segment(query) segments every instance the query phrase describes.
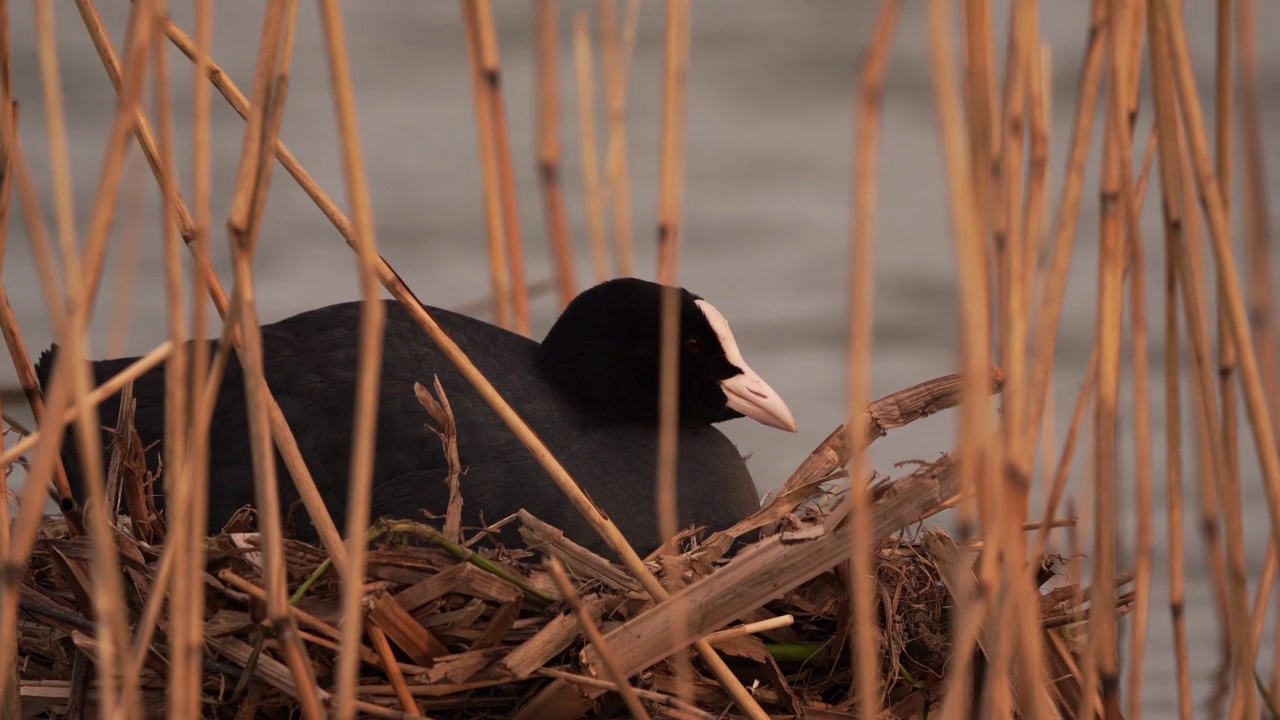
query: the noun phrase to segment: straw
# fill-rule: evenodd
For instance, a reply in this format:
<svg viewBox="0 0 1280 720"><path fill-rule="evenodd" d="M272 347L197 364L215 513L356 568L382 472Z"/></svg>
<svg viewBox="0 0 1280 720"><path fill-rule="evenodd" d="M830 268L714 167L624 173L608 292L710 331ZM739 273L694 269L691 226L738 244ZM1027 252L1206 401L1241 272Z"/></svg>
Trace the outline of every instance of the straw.
<svg viewBox="0 0 1280 720"><path fill-rule="evenodd" d="M879 717L882 698L877 637L874 628L875 599L874 594L875 545L870 533L870 500L865 478L869 465L864 445L857 441L867 435L870 418L859 412L868 403L873 325L876 181L885 78L901 11L900 0L885 0L881 6L871 38L871 44L858 80L851 206L851 247L848 285L850 317L848 358L850 422L847 426L849 447L853 448L849 461L849 495L851 502L852 541L848 591L853 601L851 642L856 674L855 694L863 717Z"/></svg>
<svg viewBox="0 0 1280 720"><path fill-rule="evenodd" d="M599 0L598 6L603 63L603 74L607 123L607 139L604 171L607 194L613 212L616 270L619 276L633 276L635 267L626 119L627 88L641 0L627 0L625 26L620 30L617 25L615 0Z"/></svg>
<svg viewBox="0 0 1280 720"><path fill-rule="evenodd" d="M362 533L369 523L373 490L374 461L385 314L376 272L378 255L372 207L359 132L345 29L336 1L328 0L320 5L335 105L342 142L342 163L357 236L356 247L362 296L357 384L346 525L349 570L353 578L364 577L367 544ZM359 582L350 582L344 585L342 608L342 638L337 670L337 718L348 720L356 716L357 651L363 631L363 588ZM518 233L508 236L513 260L518 327L527 334L528 322L522 263L514 262L520 255ZM508 209L509 231L515 225L512 213ZM509 163L503 178L510 185ZM487 18L488 32L492 32L491 18Z"/></svg>
<svg viewBox="0 0 1280 720"><path fill-rule="evenodd" d="M504 211L496 136L495 109L488 89L486 72L490 67L486 62L480 6L486 4L478 0L460 0L470 63L476 119L476 129L484 187L486 228L490 266L490 277L496 322L502 328L513 329L511 290L513 283L510 273L506 224L509 219ZM353 242L353 237L347 237L348 242Z"/></svg>
<svg viewBox="0 0 1280 720"><path fill-rule="evenodd" d="M627 681L627 676L620 668L615 657L608 647L588 610L576 593L563 564L557 559L552 557L547 559L547 566L561 594L569 604L585 634L599 653L603 664L609 677L616 685L622 698L633 718L637 720L648 720L650 716L641 703L635 691Z"/></svg>
<svg viewBox="0 0 1280 720"><path fill-rule="evenodd" d="M562 147L560 121L560 102L558 14L556 0L536 0L536 120L538 139L537 163L549 244L554 256L561 309L576 295L576 283L572 249L563 192L561 173Z"/></svg>
<svg viewBox="0 0 1280 720"><path fill-rule="evenodd" d="M201 379L210 375L209 333L206 306L203 299L211 291L209 244L211 229L212 177L211 108L210 88L202 78L207 71L213 31L212 4L209 0L196 0L195 25L197 40L197 59L192 72L193 123L192 193L194 200L193 236L189 241L197 269L193 274L191 297L193 351L191 355L191 424L186 459L189 467L180 468L189 486L189 515L184 538L182 529L173 535L187 551L181 562L173 560L177 555L166 555L161 564L178 565L173 573L170 641L173 646L169 710L178 716L191 716L200 712L205 598L200 589L206 558L205 543L208 521L209 455L208 424L199 420L212 414L212 393L202 393ZM176 182L165 183L181 228L182 203L177 194ZM140 662L146 643L139 642L134 649L134 659ZM138 635L155 626L155 620L147 619ZM157 48L164 50L164 41L158 33ZM146 119L139 113L139 131ZM221 368L212 375L221 378ZM172 177L172 163L166 174Z"/></svg>
<svg viewBox="0 0 1280 720"><path fill-rule="evenodd" d="M579 117L580 147L580 159L588 236L596 282L602 282L609 278L609 260L605 224L605 199L600 177L600 166L596 125L596 107L593 70L594 62L591 40L589 16L587 10L578 10L573 17L573 33L574 61Z"/></svg>
<svg viewBox="0 0 1280 720"><path fill-rule="evenodd" d="M993 493L984 478L996 478L995 473L985 473L987 438L986 374L989 364L989 328L986 322L988 307L985 273L984 222L979 213L981 198L975 191L970 157L966 157L962 128L959 93L955 85L954 61L947 29L949 25L947 3L943 0L932 0L929 5L928 36L936 107L941 134L956 248L962 327L963 388L960 424L961 450L960 483L962 504L969 496L997 500L999 492ZM969 663L984 603L977 592L961 600L961 613L953 641L956 654L943 711L943 718L957 718L963 693L957 690L969 683ZM962 540L970 536L972 528L961 528ZM969 148L976 157L983 157L981 148ZM986 526L998 532L994 517L988 516L992 524ZM986 98L972 99L974 105L985 104ZM988 130L970 130L980 134ZM989 561L984 565L994 568Z"/></svg>
<svg viewBox="0 0 1280 720"><path fill-rule="evenodd" d="M1256 18L1254 0L1238 0L1236 17L1237 51L1239 56L1242 133L1244 149L1244 192L1247 242L1246 247L1250 316L1257 345L1258 360L1263 372L1263 381L1274 426L1280 426L1280 362L1275 329L1276 315L1269 241L1270 227L1258 97L1259 90L1256 39ZM1274 662L1270 691L1273 696L1280 694L1280 662Z"/></svg>
<svg viewBox="0 0 1280 720"><path fill-rule="evenodd" d="M668 544L679 528L677 483L680 374L680 344L682 295L678 287L680 232L683 217L685 108L687 103L687 79L690 49L691 4L686 0L669 0L666 4L666 44L664 60L663 111L659 185L659 282L665 285L660 300L659 411L657 461L654 496L660 537ZM674 654L673 673L676 698L687 702L693 693L691 661L683 648L683 640L688 637L685 612L677 605L669 631L671 644L678 649ZM665 555L672 545L664 545L659 552ZM711 647L703 639L699 649ZM743 707L751 715L758 708ZM680 582L678 578L673 584L678 589Z"/></svg>

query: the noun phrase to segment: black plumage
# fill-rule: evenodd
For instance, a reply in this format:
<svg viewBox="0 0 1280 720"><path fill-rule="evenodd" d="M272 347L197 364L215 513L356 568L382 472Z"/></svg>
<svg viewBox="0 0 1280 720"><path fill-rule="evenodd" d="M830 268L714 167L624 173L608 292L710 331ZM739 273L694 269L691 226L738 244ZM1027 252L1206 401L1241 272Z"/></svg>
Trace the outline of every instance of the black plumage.
<svg viewBox="0 0 1280 720"><path fill-rule="evenodd" d="M568 306L541 344L474 318L432 307L428 309L641 553L658 545L655 498L661 285L634 279L617 279L585 291ZM440 441L426 425L432 421L413 395L415 381L429 386L437 374L449 398L457 425L464 524L475 527L525 508L588 547L604 553L603 544L513 434L399 304L388 300L375 458L373 516L423 519L423 509L440 516L447 504L446 463ZM266 380L289 423L331 514L341 527L345 515L358 353L360 303L350 302L312 310L262 327ZM758 508L758 495L740 451L712 423L743 415L730 406L725 381L760 381L744 397L764 397L772 391L742 363L723 319L691 293L681 290L681 426L679 436L679 519L681 527L725 528ZM235 511L254 501L243 371L234 354L222 382L210 430L210 529L220 529ZM144 446L164 438L164 366L135 381L136 425ZM762 422L795 430L789 413L776 398L770 411L736 403ZM63 454L75 494L83 492L74 442L64 442ZM135 359L93 361L94 379L101 384ZM292 482L278 457L283 506L298 498ZM36 370L42 386L47 382L56 346L42 355ZM314 539L314 530L300 506L295 517L299 538ZM101 405L103 423L114 424L119 396ZM161 445L147 453L153 470Z"/></svg>

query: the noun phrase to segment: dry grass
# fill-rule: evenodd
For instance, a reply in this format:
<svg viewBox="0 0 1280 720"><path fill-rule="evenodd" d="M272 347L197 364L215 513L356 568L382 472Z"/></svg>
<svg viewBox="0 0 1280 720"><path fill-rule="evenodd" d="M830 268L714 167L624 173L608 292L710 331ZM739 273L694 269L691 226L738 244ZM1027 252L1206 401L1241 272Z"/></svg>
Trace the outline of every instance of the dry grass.
<svg viewBox="0 0 1280 720"><path fill-rule="evenodd" d="M675 322L665 313L659 522L673 539L652 557L641 559L378 254L339 4L321 3L350 220L278 139L288 93L298 0L265 3L254 84L246 97L209 56L212 3L198 2L194 40L166 18L164 0L135 0L126 41L118 53L90 0L76 4L118 99L87 225L76 227L52 12L37 2L38 47L55 188L49 199L36 196L12 100L6 1L0 0L0 249L16 190L55 333L65 350L42 396L7 293L0 283L0 329L40 429L2 455L1 493L13 462L29 468L15 522L0 527L0 714L265 716L574 718L594 709L640 717L987 717L1122 716L1142 713L1145 637L1167 631L1152 607L1153 486L1167 487L1170 609L1180 716L1193 716L1185 599L1184 478L1194 480L1224 648L1220 690L1208 703L1213 714L1253 718L1280 690L1280 662L1267 683L1257 665L1280 549L1280 380L1259 112L1254 0L1216 3L1212 140L1190 61L1187 32L1178 0L1093 0L1063 177L1048 177L1050 50L1040 33L1038 0L1013 0L1001 63L991 0L929 0L927 31L960 292L959 372L870 403L876 180L881 106L901 2L884 0L855 91L849 346L850 422L833 430L756 515L714 535L674 534ZM401 301L622 561L594 557L530 515L516 516L524 543L500 549L474 543L484 529L460 527L456 437L445 387L418 395L453 459L454 492L442 526L368 518L381 329L380 287ZM325 508L283 414L263 378L252 263L273 169L279 161L354 249L364 303L351 506L342 533ZM461 0L483 175L493 318L526 335L531 297L555 288L563 305L577 289L561 176L560 15L553 0L537 2L538 157L512 157L492 2ZM573 17L574 66L595 276L634 271L626 106L640 1L603 0ZM97 294L132 137L164 196L167 341L103 387L92 388L80 349ZM232 351L246 373L260 522L251 532L247 514L210 537L203 525L211 400ZM666 0L663 68L657 278L679 281L689 68L698 61L689 0ZM1089 371L1060 446L1049 423L1057 338L1086 196L1100 203L1096 322ZM86 411L161 361L176 369L166 389L168 517L156 514L125 402L107 465ZM228 228L236 273L229 293L211 266L210 105L212 85L246 121ZM954 407L961 447L890 481L873 473L865 449L888 430ZM555 277L528 284L514 167L537 162ZM1271 518L1267 556L1251 602L1243 546L1241 452L1256 452ZM191 198L178 189L167 44L191 58L196 104ZM56 440L74 425L94 503L43 518L44 497L69 494ZM288 537L278 509L277 450L322 538L314 547ZM1146 257L1163 242L1164 320L1158 336L1148 326ZM1165 230L1159 240L1138 225L1150 176L1157 175ZM210 337L206 295L223 318L217 354L185 354L184 339ZM1231 185L1232 101L1239 92L1244 187ZM1166 478L1152 477L1152 413L1166 416ZM1229 210L1244 203L1248 269L1237 268ZM1166 381L1159 411L1150 399L1148 346L1161 352ZM1103 124L1099 186L1085 182L1099 111ZM1130 481L1118 458L1133 455L1134 523L1117 513ZM952 507L960 520L955 539L921 522ZM1184 467L1181 423L1194 429L1200 468ZM1069 559L1046 554L1052 528L1067 526ZM1075 497L1089 498L1090 536L1076 531ZM1140 164L1135 156L1137 117L1154 121ZM1046 491L1042 509L1029 506L1037 475ZM1118 547L1135 547L1134 567L1120 568ZM1071 468L1085 468L1086 484L1071 492ZM195 258L188 277L179 258L184 244ZM604 104L604 155L594 126ZM54 208L54 233L43 223L42 203ZM1133 447L1119 446L1123 426L1133 425ZM153 81L154 118L140 101ZM762 537L742 548L733 541L757 529Z"/></svg>
<svg viewBox="0 0 1280 720"><path fill-rule="evenodd" d="M843 432L814 452L828 459L821 479L775 497L759 514L721 536L684 535L679 555L648 558L647 566L668 580L680 577L686 588L658 606L624 570L563 538L559 531L524 513L508 520L519 524L524 547L471 548L481 530L471 529L460 543L429 525L407 521L379 522L372 527L365 580L358 584L367 637L353 647L341 648L344 584L322 548L286 538L282 547L290 598L287 627L306 643L313 685L301 685L280 660L285 626L269 617L262 535L249 531L248 512L202 543L207 556L201 692L207 717L234 717L247 706L266 717L294 710L308 693L325 703L345 652L360 660L351 707L366 715L392 717L427 715L569 717L576 703L624 686L634 702L664 713L713 718L732 700L703 665L687 665L689 687L681 698L669 657L693 637L703 636L751 687L754 699L771 713L846 715L852 668L848 647L850 599L843 565L805 567L777 556L806 556L806 543L847 554L847 503L830 481L839 477ZM896 716L913 716L937 700L952 655L950 618L958 587L971 580L974 547L963 549L941 531L919 528L899 537L892 532L942 511L958 489L955 461L945 457L894 480L879 481L869 490L875 581L873 627L884 708ZM28 711L91 712L102 699L87 674L74 672L78 657L99 658L91 593L91 540L69 537L61 519L43 524L22 581L20 633L22 698ZM148 614L165 594L163 521L152 508L130 506L113 524L116 552L126 580L124 602L133 619ZM1035 565L1039 622L1045 633L1067 644L1089 616L1076 586L1062 581L1063 559L1046 555ZM952 375L874 402L862 425L885 429L956 404L960 379ZM162 716L174 646L162 634L136 646L142 708L147 715ZM125 495L140 493L158 478L147 476L135 435L124 433L113 449L129 459L117 471ZM646 645L625 638L670 616L680 606L691 629L681 639L645 631ZM726 631L707 609L713 596L735 596L734 622ZM725 538L761 527L764 539L730 554ZM1061 708L1079 692L1069 675L1049 688ZM576 688L572 702L553 701L561 688ZM762 595L759 580L772 569L778 577ZM1115 608L1126 612L1132 596L1119 596ZM447 404L424 409L448 417Z"/></svg>

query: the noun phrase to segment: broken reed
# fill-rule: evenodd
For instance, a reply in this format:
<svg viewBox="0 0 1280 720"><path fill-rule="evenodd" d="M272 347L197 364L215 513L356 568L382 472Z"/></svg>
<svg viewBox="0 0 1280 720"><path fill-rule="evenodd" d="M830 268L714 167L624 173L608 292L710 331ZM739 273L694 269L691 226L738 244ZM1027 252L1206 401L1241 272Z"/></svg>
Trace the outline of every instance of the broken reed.
<svg viewBox="0 0 1280 720"><path fill-rule="evenodd" d="M1143 114L1138 82L1143 48L1157 68L1152 111L1166 221L1166 369L1166 408L1178 408L1174 333L1184 321L1190 341L1207 542L1234 674L1233 716L1257 704L1251 677L1271 583L1260 584L1253 615L1246 614L1231 372L1214 381L1209 350L1210 321L1216 318L1221 364L1236 368L1273 520L1266 576L1274 576L1280 524L1280 473L1270 414L1280 411L1268 262L1250 262L1249 295L1255 323L1250 329L1239 275L1231 261L1227 184L1231 45L1240 53L1250 258L1266 258L1267 235L1251 1L1239 2L1233 39L1230 4L1220 0L1216 13L1217 156L1210 151L1186 47L1186 30L1173 0L1094 0L1062 190L1056 206L1047 200L1048 95L1043 81L1048 55L1036 21L1036 0L1014 0L1003 79L997 74L990 2L970 0L962 7L961 63L946 43L949 2L931 0L928 25L959 262L967 400L963 405L959 509L964 540L980 527L987 546L1006 547L1004 559L982 552L972 582L961 581L950 688L962 688L972 647L982 647L994 664L979 697L982 709L1044 709L1045 669L1017 557L1027 555L1021 532L1054 370L1054 348L1074 246L1099 90L1106 83L1099 310L1095 352L1047 498L1037 547L1042 547L1068 476L1089 393L1094 394L1094 601L1114 596L1116 449L1110 444L1118 421L1119 319L1127 280L1133 306L1137 500L1135 627L1129 656L1130 716L1140 712L1142 653L1150 586L1149 412L1142 355L1142 242L1136 223L1142 201L1133 178L1134 117ZM252 103L206 58L211 30L207 7L199 15L197 44L169 21L157 0L136 1L123 62L116 58L91 2L77 4L121 99L109 133L112 140L82 245L71 220L65 136L61 131L51 16L37 16L55 170L55 202L65 265L60 277L16 137L16 115L0 113L5 198L15 179L64 357L82 357L76 348L100 281L107 228L116 203L127 135L135 134L164 192L167 217L196 255L196 288L209 291L248 372L255 442L262 456L275 440L340 574L358 571L360 549L344 547L314 488L284 418L260 377L252 278L248 269L270 169L278 158L356 250L369 299L374 276L407 306L614 545L621 539L440 329L373 248L360 160L339 18L326 6L326 34L355 224L335 206L276 137L286 94L296 0L275 0L267 5ZM207 97L206 76L247 120L233 221L237 274L230 300L208 261L208 108L196 113L196 213L190 212L172 176L165 70L157 63L159 142L138 102L146 72L167 37L196 62L196 98ZM497 318L527 332L527 304L492 9L484 0L462 0L476 99ZM33 391L32 403L42 428L18 524L0 537L0 549L14 564L24 563L39 528L39 502L52 477L64 492L53 441L65 423L78 422L86 458L98 458L85 412L92 392L83 362L60 363L46 409ZM675 277L683 145L681 67L689 62L688 22L680 1L666 6L668 67L664 106L661 276ZM602 0L609 144L604 183L614 200L618 266L627 267L623 110L638 3L630 2L619 54L612 3ZM1119 680L1113 616L1094 612L1079 701L1083 707L1117 715ZM544 109L540 160L562 301L573 287L558 181L558 122ZM1181 587L1184 576L1181 523L1170 523L1172 599L1181 712L1192 713ZM100 652L130 668L121 610L108 581L96 586ZM985 371L992 346L1010 376L1000 433L985 433ZM553 4L544 0L539 96L548 108L560 98L554 83ZM270 616L287 626L281 603L279 527L264 522ZM171 403L189 394L195 440L206 421L225 350L208 383L168 389ZM200 566L195 533L167 547L161 566L177 584ZM762 712L708 647L698 649L744 712ZM0 321L24 386L35 387L15 319L6 311ZM175 706L192 707L197 657L175 662ZM1181 442L1171 429L1166 449L1171 514L1181 494ZM104 698L137 708L136 679L103 674ZM170 618L190 642L199 637L200 602L188 598ZM1216 293L1209 292L1194 238L1202 222L1210 232ZM284 652L295 683L314 687L299 645L289 639ZM850 357L855 388L866 382L870 343L854 342ZM17 621L16 588L10 580L0 609L0 629L9 634ZM659 600L666 595L637 558L620 548L629 570ZM859 128L873 121L879 87L872 83L861 90ZM177 517L202 515L199 492L173 498ZM376 317L362 338L362 364L376 363ZM338 704L343 715L353 713L349 668L342 671ZM119 578L113 553L94 555L94 574ZM875 709L874 673L859 674L863 708ZM183 347L182 308L171 307L171 349ZM269 462L258 473L261 506L273 505ZM983 620L1015 613L1019 640ZM183 289L168 250L167 283L171 306ZM952 691L942 714L957 718L969 707ZM872 43L887 48L894 24L883 20ZM871 293L850 300L856 316L869 317ZM91 512L89 534L104 539L111 530ZM195 459L171 463L174 474L195 473ZM865 669L870 633L860 632L857 647ZM15 656L6 648L0 670L10 679ZM860 195L874 185L874 172L862 170ZM89 467L90 486L101 486L102 467ZM354 463L359 477L370 461L366 448ZM1052 239L1041 236L1052 207ZM304 715L316 717L319 706L304 703ZM355 638L358 613L345 624ZM347 527L361 525L358 507ZM865 627L866 607L853 615ZM193 441L188 457L205 452ZM368 426L367 402L358 425Z"/></svg>

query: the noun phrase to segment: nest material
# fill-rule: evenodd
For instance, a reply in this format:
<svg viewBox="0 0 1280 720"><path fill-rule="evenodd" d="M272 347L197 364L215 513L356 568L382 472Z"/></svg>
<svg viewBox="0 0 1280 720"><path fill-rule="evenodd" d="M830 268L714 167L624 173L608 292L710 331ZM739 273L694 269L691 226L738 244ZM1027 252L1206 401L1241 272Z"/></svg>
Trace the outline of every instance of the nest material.
<svg viewBox="0 0 1280 720"><path fill-rule="evenodd" d="M626 716L599 649L586 641L580 616L588 615L650 713L658 717L705 718L738 716L728 694L701 663L683 652L693 636L707 639L763 707L774 716L855 718L850 646L847 503L827 489L847 460L849 435L842 426L824 442L755 516L709 538L690 531L646 560L673 598L657 606L625 570L565 539L562 533L524 512L507 521L519 523L523 547L490 547L459 531L455 509L440 525L384 520L373 527L363 597L366 628L361 653L359 698L362 715L387 717L554 718ZM207 540L204 715L218 718L295 717L300 693L330 698L338 644L342 586L322 548L291 539L285 541L286 572L294 603L288 620L266 618L259 537L241 516ZM909 538L896 533L948 507L959 490L955 460L946 456L903 477L872 486L872 535L880 540L875 593L884 708L891 717L920 717L940 701L952 653L950 624L957 598L974 582L971 554L939 530L919 530ZM60 520L46 521L22 578L19 626L19 676L24 715L82 716L95 701L93 664L98 652L90 588L90 541ZM114 530L134 638L149 597L158 590L165 526L145 492L156 478L148 476L133 432L117 432L115 469L121 470ZM1052 699L1070 716L1080 704L1077 626L1088 618L1079 587L1064 581L1061 558L1045 556L1038 582ZM957 385L953 376L897 393L869 407L868 442L886 430L947 406ZM164 715L168 619L162 618L137 676L148 715ZM286 665L279 634L283 623L302 640L313 686L300 688ZM582 612L572 613L544 561L555 557L568 569ZM446 400L439 386L440 405L423 404L442 427L441 442L452 443ZM758 528L761 539L732 553L734 539ZM690 632L677 637L667 629L677 608ZM986 629L978 635L977 669L984 667ZM1120 597L1115 611L1125 611L1129 596ZM128 428L126 408L118 429Z"/></svg>
<svg viewBox="0 0 1280 720"><path fill-rule="evenodd" d="M472 554L424 524L401 522L379 526L387 532L371 549L365 586L366 623L386 644L367 636L362 651L360 699L372 705L436 717L511 717L555 681L599 693L603 671L588 660L580 624L559 597L540 557L543 552L559 557L570 568L578 594L606 634L654 606L621 569L573 545L533 517L522 516L522 536L540 550L479 548ZM848 625L850 610L847 580L840 565L765 603L740 619L747 624L790 615L794 623L755 634L710 639L766 709L776 714L839 717L852 712ZM894 717L915 717L939 701L950 650L951 574L969 571L959 549L946 534L931 529L910 542L896 538L880 547L877 577L879 633L886 706ZM225 532L209 539L206 629L206 715L210 717L286 717L295 711L297 688L282 663L271 624L262 618L257 535ZM82 665L96 654L89 590L89 539L68 537L61 523L50 521L42 534L23 579L20 642L22 693L26 710L65 713L76 683L91 682ZM331 688L337 643L341 585L319 548L292 540L286 543L290 590L310 582L293 616L306 645L318 688ZM678 700L673 664L665 660L640 671L631 681L655 714L711 717L734 712L727 694L696 661L689 707ZM142 544L124 521L118 534L131 622L136 623L153 586L163 546ZM1043 594L1043 614L1069 668L1075 663L1068 628L1082 619L1074 586L1064 585ZM167 650L162 625L140 678L150 712L163 714ZM722 561L704 562L697 546L675 561L655 564L666 584L698 582ZM822 525L822 507L815 506L780 523L791 534ZM606 717L621 712L611 692L594 699L594 708ZM1055 689L1062 702L1070 702L1071 674ZM434 539L436 544L402 543L409 536ZM404 708L397 697L412 696L415 707ZM1060 581L1057 571L1043 577Z"/></svg>

